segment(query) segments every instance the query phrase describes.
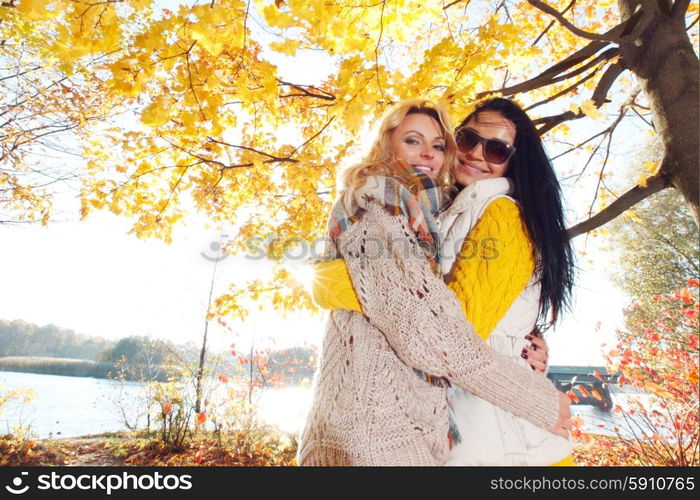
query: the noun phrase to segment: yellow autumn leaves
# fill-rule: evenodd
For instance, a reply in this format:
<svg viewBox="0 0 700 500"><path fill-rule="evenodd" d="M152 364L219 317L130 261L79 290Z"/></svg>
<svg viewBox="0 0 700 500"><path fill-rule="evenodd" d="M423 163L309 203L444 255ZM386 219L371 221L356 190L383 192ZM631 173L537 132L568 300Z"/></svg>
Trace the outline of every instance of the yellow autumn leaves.
<svg viewBox="0 0 700 500"><path fill-rule="evenodd" d="M231 248L242 251L246 237L273 231L282 238L321 234L330 200L336 195L336 174L367 133L367 128L391 102L422 95L449 105L456 122L474 106L475 95L525 81L587 43L554 23L551 18L524 2L495 7L488 2L459 2L446 9L444 3L397 0L329 2L325 0L224 0L183 3L165 10L151 0L106 1L80 0L17 0L11 7L0 7L0 31L6 40L22 41L33 58L21 60L25 66L40 65L58 74L40 73L34 83L41 96L52 95L51 107L41 100L28 101L27 112L41 116L46 110L69 117L86 164L81 194L82 214L104 209L132 218L134 235L171 239L173 227L194 210L203 213L215 224L236 224L241 230ZM588 31L603 31L616 21L609 5L592 0L580 0L568 14ZM566 89L572 81L563 80L518 98L527 104L536 103ZM574 107L597 121L605 118L591 101L589 84L581 87ZM311 53L317 66L288 79L288 67L304 64ZM287 308L287 296L278 291L274 303ZM571 1L548 2L562 11ZM11 59L7 43L2 57ZM292 282L280 273L279 283ZM11 181L0 177L0 188Z"/></svg>
<svg viewBox="0 0 700 500"><path fill-rule="evenodd" d="M641 187L646 187L649 178L657 174L659 170L661 163L660 161L647 161L643 163L643 173L639 177L637 181L637 185Z"/></svg>

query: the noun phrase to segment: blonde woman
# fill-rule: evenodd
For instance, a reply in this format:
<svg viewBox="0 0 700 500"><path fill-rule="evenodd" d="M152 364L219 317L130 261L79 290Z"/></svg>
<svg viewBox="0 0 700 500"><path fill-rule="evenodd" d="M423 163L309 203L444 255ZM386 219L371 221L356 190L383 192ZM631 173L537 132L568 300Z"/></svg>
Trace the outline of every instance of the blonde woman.
<svg viewBox="0 0 700 500"><path fill-rule="evenodd" d="M348 295L358 297L357 310L333 310L329 316L316 377L312 405L301 440L298 459L300 465L443 465L449 455L447 386L456 385L539 426L561 434L569 424L569 401L545 378L499 354L482 342L464 316L458 300L440 278L440 256L436 250L439 239L436 221L447 188L448 170L457 151L446 111L429 101L408 101L395 106L384 116L369 154L362 163L349 169L344 176L345 190L332 211L327 230L332 241L327 258L343 257L353 284Z"/></svg>

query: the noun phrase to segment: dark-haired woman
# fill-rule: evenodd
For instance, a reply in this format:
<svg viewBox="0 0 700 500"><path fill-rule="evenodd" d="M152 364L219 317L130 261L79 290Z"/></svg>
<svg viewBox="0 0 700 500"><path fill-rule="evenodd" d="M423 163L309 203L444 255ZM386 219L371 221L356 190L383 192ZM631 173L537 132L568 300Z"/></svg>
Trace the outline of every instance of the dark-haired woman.
<svg viewBox="0 0 700 500"><path fill-rule="evenodd" d="M452 170L458 192L451 205L440 217L442 271L477 333L496 350L525 364L532 355L530 333L536 324L543 330L555 322L562 309L567 305L573 283L573 256L565 231L559 184L535 127L524 111L511 101L497 97L479 104L457 129L458 159ZM456 428L451 434L454 439L447 464L454 465L574 465L569 456L571 445L569 440L540 428L459 388L453 388L450 396L451 412ZM315 282L314 296L323 307L351 308L348 302L339 303L333 288L347 289L347 285L339 282L340 271L323 277Z"/></svg>
<svg viewBox="0 0 700 500"><path fill-rule="evenodd" d="M565 230L559 185L536 128L525 112L510 100L498 98L483 102L458 127L456 134L459 151L453 173L459 192L450 207L441 215L443 271L452 282L467 315L481 337L496 350L509 357L527 359L527 334L536 324L543 330L552 325L568 302L573 282L573 255ZM447 463L455 465L528 465L573 464L569 457L571 445L569 440L545 431L459 388L454 388L450 396L453 417L462 439L452 449ZM496 250L483 251L490 245Z"/></svg>

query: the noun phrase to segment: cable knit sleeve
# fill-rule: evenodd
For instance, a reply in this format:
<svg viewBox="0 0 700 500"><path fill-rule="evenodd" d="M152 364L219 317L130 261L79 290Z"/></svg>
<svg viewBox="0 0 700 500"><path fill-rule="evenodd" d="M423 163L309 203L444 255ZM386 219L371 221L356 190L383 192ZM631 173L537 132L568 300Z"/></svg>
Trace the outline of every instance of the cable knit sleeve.
<svg viewBox="0 0 700 500"><path fill-rule="evenodd" d="M496 352L480 339L466 320L455 294L431 271L424 255L404 217L390 215L378 204L369 202L363 218L351 226L339 239L339 250L346 263L358 298L369 321L383 333L388 343L404 363L434 376L446 377L466 390L541 427L548 428L556 423L558 415L558 393L550 381Z"/></svg>
<svg viewBox="0 0 700 500"><path fill-rule="evenodd" d="M448 285L457 295L465 315L472 324L480 337L486 339L527 284L535 268L533 249L516 203L506 198L500 198L490 204L464 243L456 262ZM341 258L314 265L314 278L312 282L312 294L315 302L324 309L343 309L363 312L354 290L345 263Z"/></svg>
<svg viewBox="0 0 700 500"><path fill-rule="evenodd" d="M354 290L352 284L345 262L341 259L333 259L335 260L320 262L313 265L313 278L311 284L311 292L314 302L320 307L324 309L343 309L363 312Z"/></svg>
<svg viewBox="0 0 700 500"><path fill-rule="evenodd" d="M501 198L490 203L464 243L453 269L448 286L455 292L466 317L470 320L479 336L486 339L526 286L535 269L532 246L526 229L521 219L519 209L515 202L506 198Z"/></svg>

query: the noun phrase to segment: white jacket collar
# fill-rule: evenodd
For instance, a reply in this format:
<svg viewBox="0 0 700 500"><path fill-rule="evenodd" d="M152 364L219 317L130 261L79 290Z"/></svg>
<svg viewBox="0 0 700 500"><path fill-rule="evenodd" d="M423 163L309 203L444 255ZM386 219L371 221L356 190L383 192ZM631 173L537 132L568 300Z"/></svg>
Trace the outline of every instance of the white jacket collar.
<svg viewBox="0 0 700 500"><path fill-rule="evenodd" d="M455 198L453 202L439 217L438 221L441 237L441 265L443 274L448 274L452 267L465 239L478 220L489 203L495 199L508 196L512 191L512 186L509 179L501 177L481 180L464 188Z"/></svg>
<svg viewBox="0 0 700 500"><path fill-rule="evenodd" d="M452 206L456 205L461 206L464 204L472 204L500 195L512 195L513 187L511 180L505 177L499 177L497 178L490 178L478 181L467 186L458 193L453 202ZM458 210L460 208L454 207Z"/></svg>

